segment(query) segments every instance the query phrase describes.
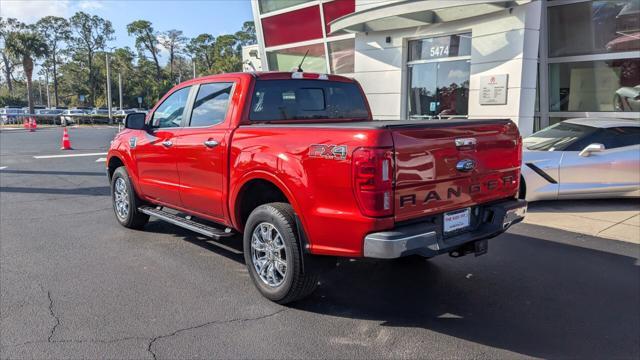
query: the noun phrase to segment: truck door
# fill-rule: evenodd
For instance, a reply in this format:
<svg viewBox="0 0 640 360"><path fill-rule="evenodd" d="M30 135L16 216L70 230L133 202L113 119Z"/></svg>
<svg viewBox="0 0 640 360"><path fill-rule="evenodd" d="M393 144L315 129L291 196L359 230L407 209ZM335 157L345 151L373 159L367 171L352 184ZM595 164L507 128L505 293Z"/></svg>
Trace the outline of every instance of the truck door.
<svg viewBox="0 0 640 360"><path fill-rule="evenodd" d="M187 117L186 125L178 140L176 150L178 171L181 182L181 197L184 208L223 222L225 218L225 199L227 179L227 152L231 132L230 121L232 110L236 108L230 104L234 83L232 80L200 84L195 95L191 112Z"/></svg>
<svg viewBox="0 0 640 360"><path fill-rule="evenodd" d="M159 105L151 116L150 123L150 130L144 131L130 143L138 168L139 185L143 196L169 206L181 206L179 191L180 183L178 175L175 148L177 137L181 130L182 121L191 88L190 86L176 90Z"/></svg>

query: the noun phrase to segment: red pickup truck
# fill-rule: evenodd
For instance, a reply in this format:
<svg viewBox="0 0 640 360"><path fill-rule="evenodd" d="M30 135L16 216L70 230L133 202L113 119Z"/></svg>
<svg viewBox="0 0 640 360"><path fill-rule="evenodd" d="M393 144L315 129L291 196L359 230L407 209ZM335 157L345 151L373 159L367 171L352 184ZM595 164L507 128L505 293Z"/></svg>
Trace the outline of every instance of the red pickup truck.
<svg viewBox="0 0 640 360"><path fill-rule="evenodd" d="M517 127L509 120L374 121L361 87L356 81L340 76L298 72L224 74L195 79L176 86L147 114L128 114L124 130L115 136L108 153L107 168L116 218L124 227L142 228L152 216L218 240L243 233L245 261L253 282L264 296L281 304L300 299L313 291L326 258L357 257L385 259L413 256L431 257L445 252L455 257L471 253L481 254L487 251L487 239L503 233L509 226L522 220L526 211L526 202L517 199L520 178L521 140Z"/></svg>

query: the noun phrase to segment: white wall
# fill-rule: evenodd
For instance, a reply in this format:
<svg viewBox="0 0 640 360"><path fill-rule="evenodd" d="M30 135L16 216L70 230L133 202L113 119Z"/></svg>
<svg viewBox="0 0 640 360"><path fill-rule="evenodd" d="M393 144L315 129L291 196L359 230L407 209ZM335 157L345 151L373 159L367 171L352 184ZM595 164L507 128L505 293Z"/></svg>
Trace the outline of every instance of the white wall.
<svg viewBox="0 0 640 360"><path fill-rule="evenodd" d="M532 133L535 102L538 47L540 23L540 2L536 1L524 5L483 16L457 21L401 30L379 32L361 33L356 35L355 78L361 82L369 99L375 119L393 119L404 118L406 114L406 44L408 39L446 35L472 31L472 43L469 112L469 118L510 118L518 124L523 134ZM495 74L509 74L507 105L479 105L479 89L480 77ZM357 0L356 9L372 7L376 0ZM385 41L387 36L391 37L390 44Z"/></svg>
<svg viewBox="0 0 640 360"><path fill-rule="evenodd" d="M242 46L242 59L243 63L242 66L243 72L261 71L263 70L262 63L260 56L260 49L258 44L254 44L252 45Z"/></svg>

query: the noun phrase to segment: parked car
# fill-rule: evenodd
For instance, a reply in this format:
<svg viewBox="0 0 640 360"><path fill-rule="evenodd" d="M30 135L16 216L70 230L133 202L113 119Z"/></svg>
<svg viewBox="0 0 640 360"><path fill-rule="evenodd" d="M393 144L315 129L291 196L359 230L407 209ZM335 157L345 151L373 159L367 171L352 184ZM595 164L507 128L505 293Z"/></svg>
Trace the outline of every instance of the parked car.
<svg viewBox="0 0 640 360"><path fill-rule="evenodd" d="M109 113L108 109L104 108L94 108L93 110L88 113L91 115L103 115L105 116L109 114Z"/></svg>
<svg viewBox="0 0 640 360"><path fill-rule="evenodd" d="M63 125L69 124L73 124L77 122L78 122L79 118L85 115L87 115L86 114L85 110L79 109L68 109L70 110L65 110L60 118Z"/></svg>
<svg viewBox="0 0 640 360"><path fill-rule="evenodd" d="M530 201L564 199L613 198L622 197L640 197L640 122L633 120L583 118L566 120L546 128L524 139L523 144L524 148L520 197Z"/></svg>
<svg viewBox="0 0 640 360"><path fill-rule="evenodd" d="M24 114L22 108L18 107L7 106L0 109L0 122L3 124L9 124L16 123L20 122L19 116Z"/></svg>
<svg viewBox="0 0 640 360"><path fill-rule="evenodd" d="M134 109L123 109L121 110L114 110L113 115L116 116L123 117L127 115L128 114L138 112Z"/></svg>
<svg viewBox="0 0 640 360"><path fill-rule="evenodd" d="M43 109L38 109L34 111L37 116L37 121L41 123L54 124L60 124L61 121L59 116L63 114L65 110L58 108L45 108Z"/></svg>
<svg viewBox="0 0 640 360"><path fill-rule="evenodd" d="M46 113L50 115L59 115L63 113L64 113L65 109L57 108L54 108L46 110Z"/></svg>
<svg viewBox="0 0 640 360"><path fill-rule="evenodd" d="M334 75L280 72L224 74L195 79L176 86L147 114L129 114L125 120L126 128L112 140L106 163L116 220L128 228L143 228L150 215L220 241L243 232L245 262L254 284L265 297L282 304L304 297L316 288L318 271L338 257L386 259L413 256L429 257L449 253L452 257L487 253L487 242L524 218L527 202L517 199L522 141L516 125L509 120L374 121L364 93L356 80Z"/></svg>
<svg viewBox="0 0 640 360"><path fill-rule="evenodd" d="M63 113L64 111L63 109L55 108L44 108L46 109L41 109L35 110L35 113L38 115L59 115Z"/></svg>
<svg viewBox="0 0 640 360"><path fill-rule="evenodd" d="M148 113L149 110L148 109L140 108L134 108L131 110L134 110L136 112Z"/></svg>
<svg viewBox="0 0 640 360"><path fill-rule="evenodd" d="M37 114L39 110L43 110L47 108L46 107L41 105L35 105L34 108L34 114ZM23 107L22 110L23 114L28 114L30 113L29 108L30 107Z"/></svg>

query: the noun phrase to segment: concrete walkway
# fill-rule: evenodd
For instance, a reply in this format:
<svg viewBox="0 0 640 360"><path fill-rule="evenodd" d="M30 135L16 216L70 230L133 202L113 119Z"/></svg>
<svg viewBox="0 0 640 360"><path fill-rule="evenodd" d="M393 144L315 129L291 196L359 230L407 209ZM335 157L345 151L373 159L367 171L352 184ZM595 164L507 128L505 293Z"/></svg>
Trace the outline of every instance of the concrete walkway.
<svg viewBox="0 0 640 360"><path fill-rule="evenodd" d="M616 199L614 200L576 200L532 202L529 206L529 211L524 222L532 224L565 230L588 235L640 244L640 199Z"/></svg>

